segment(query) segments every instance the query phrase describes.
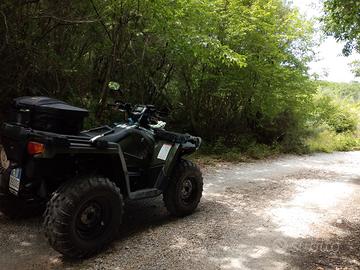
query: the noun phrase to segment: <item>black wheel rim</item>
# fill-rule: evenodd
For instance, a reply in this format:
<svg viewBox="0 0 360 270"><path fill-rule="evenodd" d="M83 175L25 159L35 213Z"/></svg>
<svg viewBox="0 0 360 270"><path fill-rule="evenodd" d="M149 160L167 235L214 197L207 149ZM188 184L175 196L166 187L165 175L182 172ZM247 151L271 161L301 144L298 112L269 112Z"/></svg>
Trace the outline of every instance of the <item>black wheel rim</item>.
<svg viewBox="0 0 360 270"><path fill-rule="evenodd" d="M111 216L110 205L106 198L95 198L83 204L78 213L76 217L76 221L75 225L76 227L76 232L81 239L86 240L92 240L97 238L103 234L107 229L107 228L110 223Z"/></svg>
<svg viewBox="0 0 360 270"><path fill-rule="evenodd" d="M186 204L190 204L193 202L196 197L197 191L196 181L194 178L188 177L181 182L180 191L180 199Z"/></svg>

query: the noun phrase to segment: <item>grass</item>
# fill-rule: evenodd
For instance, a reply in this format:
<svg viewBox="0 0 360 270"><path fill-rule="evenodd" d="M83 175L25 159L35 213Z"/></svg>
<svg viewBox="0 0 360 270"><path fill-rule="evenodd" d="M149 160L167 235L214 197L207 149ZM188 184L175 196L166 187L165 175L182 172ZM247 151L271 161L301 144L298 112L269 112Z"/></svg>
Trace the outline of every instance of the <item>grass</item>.
<svg viewBox="0 0 360 270"><path fill-rule="evenodd" d="M200 151L195 153L191 158L204 165L212 165L220 161L237 163L238 162L248 162L253 160L257 160L264 159L277 156L282 153L279 146L270 146L262 144L258 144L252 143L246 149L242 148L235 147L229 148L223 145L218 145L218 144L214 146L204 145L204 147L200 148Z"/></svg>
<svg viewBox="0 0 360 270"><path fill-rule="evenodd" d="M247 145L243 145L242 147L231 147L231 148L224 146L221 142L213 145L204 144L199 151L192 155L191 159L202 165L213 165L219 162L232 162L236 163L241 162L247 162L255 160L260 160L279 156L280 154L289 153L284 146L278 144L270 146L256 143L251 143ZM347 151L360 150L360 130L356 133L351 132L339 133L328 129L326 129L308 138L303 146L297 148L289 152L299 154L307 154L319 152L331 153L335 151Z"/></svg>

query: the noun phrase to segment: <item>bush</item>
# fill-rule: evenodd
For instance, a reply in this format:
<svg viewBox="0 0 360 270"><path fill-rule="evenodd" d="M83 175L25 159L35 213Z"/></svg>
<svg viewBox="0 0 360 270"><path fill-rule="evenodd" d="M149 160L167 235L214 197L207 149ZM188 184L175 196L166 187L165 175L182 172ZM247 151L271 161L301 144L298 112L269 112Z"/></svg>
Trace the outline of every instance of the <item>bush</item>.
<svg viewBox="0 0 360 270"><path fill-rule="evenodd" d="M253 144L252 146L251 144L245 154L251 158L256 159L261 159L276 155L280 153L280 147L277 145L270 146L263 144Z"/></svg>
<svg viewBox="0 0 360 270"><path fill-rule="evenodd" d="M306 143L308 146L310 152L320 152L347 151L356 149L360 147L359 126L359 106L358 101L354 98L353 92L347 94L342 90L347 88L345 84L327 83L321 82L318 89L319 91L314 100L314 112L309 123L309 129L312 133Z"/></svg>
<svg viewBox="0 0 360 270"><path fill-rule="evenodd" d="M314 126L324 125L328 125L330 129L338 133L349 132L353 132L357 130L359 119L359 117L356 106L345 100L341 100L336 98L320 94L314 99L316 109L315 109L313 117L313 122Z"/></svg>
<svg viewBox="0 0 360 270"><path fill-rule="evenodd" d="M337 133L333 130L325 129L309 139L307 143L311 152L323 152L330 153L336 151L349 151L357 149L360 147L360 138L358 135L351 132L341 133Z"/></svg>

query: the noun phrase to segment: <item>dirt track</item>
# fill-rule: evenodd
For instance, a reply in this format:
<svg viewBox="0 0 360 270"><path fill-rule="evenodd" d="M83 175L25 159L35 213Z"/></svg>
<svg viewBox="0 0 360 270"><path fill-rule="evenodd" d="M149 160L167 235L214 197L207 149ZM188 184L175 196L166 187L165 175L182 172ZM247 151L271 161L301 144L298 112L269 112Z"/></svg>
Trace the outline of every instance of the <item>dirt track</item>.
<svg viewBox="0 0 360 270"><path fill-rule="evenodd" d="M134 203L127 206L124 225L121 230L121 236L108 249L98 256L82 262L74 262L65 260L48 246L42 234L40 218L13 223L0 216L0 270L53 269L183 269L328 269L360 269L360 151L349 153L321 154L306 157L286 156L275 160L235 165L231 164L220 164L212 168L205 168L205 194L198 211L192 216L177 220L169 217L160 199Z"/></svg>

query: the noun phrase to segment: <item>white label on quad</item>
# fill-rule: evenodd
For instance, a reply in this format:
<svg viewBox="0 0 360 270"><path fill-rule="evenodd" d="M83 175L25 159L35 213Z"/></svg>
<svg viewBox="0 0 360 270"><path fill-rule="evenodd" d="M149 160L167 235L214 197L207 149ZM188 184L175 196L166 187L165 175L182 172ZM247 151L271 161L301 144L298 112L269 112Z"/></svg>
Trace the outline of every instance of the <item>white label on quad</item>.
<svg viewBox="0 0 360 270"><path fill-rule="evenodd" d="M10 179L9 184L9 191L16 195L17 195L20 187L21 176L22 174L22 169L18 168L11 171Z"/></svg>
<svg viewBox="0 0 360 270"><path fill-rule="evenodd" d="M161 160L166 160L170 151L172 147L172 145L168 144L164 144L160 150L157 158Z"/></svg>

